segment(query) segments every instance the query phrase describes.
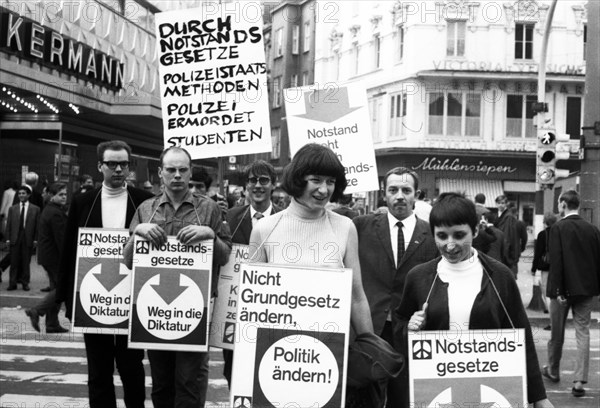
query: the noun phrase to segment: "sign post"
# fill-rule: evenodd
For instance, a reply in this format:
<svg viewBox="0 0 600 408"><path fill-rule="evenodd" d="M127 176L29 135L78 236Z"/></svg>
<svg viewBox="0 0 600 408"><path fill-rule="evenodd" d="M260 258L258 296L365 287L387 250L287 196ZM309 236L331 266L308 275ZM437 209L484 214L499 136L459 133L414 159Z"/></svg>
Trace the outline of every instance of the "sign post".
<svg viewBox="0 0 600 408"><path fill-rule="evenodd" d="M210 311L210 295L213 252L213 240L208 240L192 245L181 244L175 237L170 236L164 245L158 247L136 235L134 245L134 258L133 281L131 288L131 315L128 341L129 347L156 350L175 350L208 352L208 331Z"/></svg>
<svg viewBox="0 0 600 408"><path fill-rule="evenodd" d="M352 284L352 270L348 269L291 267L273 264L241 264L237 320L239 331L239 341L235 344L230 407L243 407L256 406L343 407L345 403L346 372Z"/></svg>
<svg viewBox="0 0 600 408"><path fill-rule="evenodd" d="M523 329L500 329L494 330L440 331L430 331L408 332L409 360L410 402L411 406L427 407L456 406L487 406L516 407L527 406L527 389L525 347L525 333Z"/></svg>

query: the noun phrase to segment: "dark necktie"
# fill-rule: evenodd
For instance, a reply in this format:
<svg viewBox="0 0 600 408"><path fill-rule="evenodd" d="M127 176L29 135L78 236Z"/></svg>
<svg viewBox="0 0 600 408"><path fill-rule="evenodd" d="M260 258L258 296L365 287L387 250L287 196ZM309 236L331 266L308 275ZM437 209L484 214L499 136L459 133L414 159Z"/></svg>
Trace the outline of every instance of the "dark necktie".
<svg viewBox="0 0 600 408"><path fill-rule="evenodd" d="M264 217L264 215L260 212L256 212L253 217L253 225L255 225L258 221Z"/></svg>
<svg viewBox="0 0 600 408"><path fill-rule="evenodd" d="M405 244L403 230L402 231L403 223L399 220L396 225L397 225L398 229L397 260L397 267L399 267L401 263L402 258L405 252Z"/></svg>
<svg viewBox="0 0 600 408"><path fill-rule="evenodd" d="M25 214L25 203L22 203L21 211L20 214L19 227L19 231L20 231L24 230Z"/></svg>

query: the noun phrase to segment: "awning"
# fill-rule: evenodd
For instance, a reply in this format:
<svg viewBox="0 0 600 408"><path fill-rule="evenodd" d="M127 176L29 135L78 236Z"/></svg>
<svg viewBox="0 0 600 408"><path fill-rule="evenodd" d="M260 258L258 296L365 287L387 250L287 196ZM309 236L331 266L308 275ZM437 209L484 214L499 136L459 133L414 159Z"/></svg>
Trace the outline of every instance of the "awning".
<svg viewBox="0 0 600 408"><path fill-rule="evenodd" d="M468 179L437 179L437 187L440 194L446 192L454 192L465 193L466 197L474 201L475 194L483 193L486 198L485 207L495 207L495 198L500 195L504 194L501 180L473 179Z"/></svg>

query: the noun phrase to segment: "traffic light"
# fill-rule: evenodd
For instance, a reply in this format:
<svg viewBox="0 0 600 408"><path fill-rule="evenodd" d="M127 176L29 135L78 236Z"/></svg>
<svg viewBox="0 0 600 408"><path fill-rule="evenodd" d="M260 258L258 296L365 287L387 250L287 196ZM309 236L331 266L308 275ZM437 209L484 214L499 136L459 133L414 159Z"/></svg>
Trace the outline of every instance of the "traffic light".
<svg viewBox="0 0 600 408"><path fill-rule="evenodd" d="M552 186L557 178L561 178L568 177L570 171L566 170L556 169L556 161L569 159L570 154L568 142L569 134L557 134L555 128L543 127L538 129L537 134L538 138L537 155L537 182L546 188Z"/></svg>

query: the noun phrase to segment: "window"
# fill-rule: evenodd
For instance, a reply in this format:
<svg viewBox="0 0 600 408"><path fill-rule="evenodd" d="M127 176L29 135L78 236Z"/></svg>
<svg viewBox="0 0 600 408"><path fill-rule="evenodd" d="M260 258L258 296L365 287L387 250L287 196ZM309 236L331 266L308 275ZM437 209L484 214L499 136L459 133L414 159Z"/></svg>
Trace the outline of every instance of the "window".
<svg viewBox="0 0 600 408"><path fill-rule="evenodd" d="M358 44L359 43L354 43L353 47L353 51L355 60L354 63L354 74L357 75L358 75L359 71L359 58L360 50Z"/></svg>
<svg viewBox="0 0 600 408"><path fill-rule="evenodd" d="M481 133L481 94L472 92L449 91L445 93L439 92L429 93L429 117L428 124L429 128L428 132L432 135L459 136L479 136Z"/></svg>
<svg viewBox="0 0 600 408"><path fill-rule="evenodd" d="M537 95L509 95L507 97L507 112L506 137L513 137L521 138L525 137L529 138L535 137L535 131L533 118L534 114L532 108L533 103L537 102Z"/></svg>
<svg viewBox="0 0 600 408"><path fill-rule="evenodd" d="M275 35L275 57L278 57L283 55L283 28L280 28L276 30Z"/></svg>
<svg viewBox="0 0 600 408"><path fill-rule="evenodd" d="M277 108L281 106L281 96L282 92L281 85L281 77L276 77L273 82L273 108Z"/></svg>
<svg viewBox="0 0 600 408"><path fill-rule="evenodd" d="M529 24L517 23L515 33L515 59L533 59L533 38L534 24Z"/></svg>
<svg viewBox="0 0 600 408"><path fill-rule="evenodd" d="M456 57L460 56L464 56L465 47L466 25L466 21L447 21L447 56Z"/></svg>
<svg viewBox="0 0 600 408"><path fill-rule="evenodd" d="M298 85L298 75L296 74L292 74L291 76L290 83L290 87L297 87Z"/></svg>
<svg viewBox="0 0 600 408"><path fill-rule="evenodd" d="M302 86L306 86L309 85L309 74L306 70L302 75Z"/></svg>
<svg viewBox="0 0 600 408"><path fill-rule="evenodd" d="M280 130L282 130L278 127L276 128L272 128L271 131L271 140L272 144L271 159L279 159L280 155Z"/></svg>
<svg viewBox="0 0 600 408"><path fill-rule="evenodd" d="M382 97L376 97L369 100L369 106L370 118L372 137L373 141L377 142L381 141L380 124L379 118L380 116L382 105Z"/></svg>
<svg viewBox="0 0 600 408"><path fill-rule="evenodd" d="M587 38L587 25L584 25L583 28L583 59L585 62L586 58Z"/></svg>
<svg viewBox="0 0 600 408"><path fill-rule="evenodd" d="M310 37L311 39L310 32L310 22L305 22L304 25L304 36L303 47L303 51L306 52L310 51Z"/></svg>
<svg viewBox="0 0 600 408"><path fill-rule="evenodd" d="M402 93L398 93L390 95L390 137L399 137L405 135L405 131L404 122L406 115L406 103L407 99L406 94Z"/></svg>
<svg viewBox="0 0 600 408"><path fill-rule="evenodd" d="M404 28L403 26L399 26L397 30L397 36L396 57L396 61L400 62L403 58L404 46Z"/></svg>
<svg viewBox="0 0 600 408"><path fill-rule="evenodd" d="M374 41L374 64L376 69L380 67L380 62L381 42L381 38L378 34L373 37Z"/></svg>
<svg viewBox="0 0 600 408"><path fill-rule="evenodd" d="M299 25L294 25L292 29L292 54L297 54L299 53L300 29Z"/></svg>
<svg viewBox="0 0 600 408"><path fill-rule="evenodd" d="M581 124L582 102L582 98L578 97L567 97L566 128L566 133L570 134L570 139L579 140L581 133Z"/></svg>

